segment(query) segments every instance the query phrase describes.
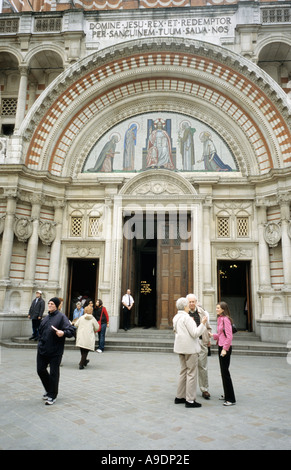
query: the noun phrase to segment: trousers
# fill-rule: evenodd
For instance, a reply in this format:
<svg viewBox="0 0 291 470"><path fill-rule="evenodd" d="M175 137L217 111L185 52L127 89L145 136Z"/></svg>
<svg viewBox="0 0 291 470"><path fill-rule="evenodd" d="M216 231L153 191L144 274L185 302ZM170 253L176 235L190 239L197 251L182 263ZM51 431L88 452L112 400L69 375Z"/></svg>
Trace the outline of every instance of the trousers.
<svg viewBox="0 0 291 470"><path fill-rule="evenodd" d="M203 341L200 341L201 350L199 354L198 363L198 381L201 392L205 392L209 390L208 373L208 347L201 342Z"/></svg>
<svg viewBox="0 0 291 470"><path fill-rule="evenodd" d="M225 400L234 403L236 402L232 381L229 370L231 353L232 352L232 348L230 347L229 351L227 351L227 353L223 358L220 354L222 350L221 346L218 347L219 361L221 374L224 392L224 394Z"/></svg>
<svg viewBox="0 0 291 470"><path fill-rule="evenodd" d="M40 378L48 397L54 399L58 396L58 391L60 372L60 366L62 358L62 355L51 356L53 357L42 355L38 353L37 356L37 372ZM50 368L50 373L47 369L49 364Z"/></svg>
<svg viewBox="0 0 291 470"><path fill-rule="evenodd" d="M187 402L195 401L196 397L197 380L198 368L198 354L179 354L180 366L181 366L178 384L177 391L177 398L186 398Z"/></svg>

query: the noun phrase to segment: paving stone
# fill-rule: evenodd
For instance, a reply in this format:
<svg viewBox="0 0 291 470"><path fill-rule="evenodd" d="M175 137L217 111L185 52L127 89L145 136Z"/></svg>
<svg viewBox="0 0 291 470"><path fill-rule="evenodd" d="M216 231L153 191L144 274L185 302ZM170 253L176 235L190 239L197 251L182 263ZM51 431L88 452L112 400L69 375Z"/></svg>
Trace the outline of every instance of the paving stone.
<svg viewBox="0 0 291 470"><path fill-rule="evenodd" d="M0 450L99 450L100 455L108 455L107 451L164 450L189 452L193 450L265 450L289 450L291 446L291 410L290 406L291 370L286 357L271 357L233 356L230 368L238 404L232 407L224 407L218 399L222 392L218 359L215 354L208 358L211 400L204 400L198 390L197 399L203 406L198 409L186 409L184 405L174 405L179 371L179 359L174 353L134 352L105 351L102 355L94 353L89 354L90 363L85 370L78 370L79 350L66 350L62 362L59 391L56 403L50 407L45 406L42 398L43 390L36 372L36 350L26 349L1 348L0 370L1 378Z"/></svg>

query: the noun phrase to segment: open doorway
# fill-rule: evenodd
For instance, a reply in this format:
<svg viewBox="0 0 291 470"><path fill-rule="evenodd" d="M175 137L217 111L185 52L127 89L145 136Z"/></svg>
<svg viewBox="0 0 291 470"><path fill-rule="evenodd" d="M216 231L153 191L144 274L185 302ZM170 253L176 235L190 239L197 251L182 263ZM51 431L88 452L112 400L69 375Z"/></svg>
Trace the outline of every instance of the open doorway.
<svg viewBox="0 0 291 470"><path fill-rule="evenodd" d="M122 271L122 295L130 288L135 302L131 314L131 326L155 327L159 329L172 329L172 319L176 312L176 300L180 297L185 296L193 290L193 248L186 249L182 244L190 232L191 220L189 213L177 219L169 212L162 216L155 214L151 217L147 214L134 217L134 223L130 224L130 216L124 219L127 231L130 226L133 232L124 231ZM123 310L121 306L120 317L120 324L123 328Z"/></svg>
<svg viewBox="0 0 291 470"><path fill-rule="evenodd" d="M146 244L140 252L140 268L138 272L139 276L139 296L138 301L139 305L138 314L138 325L145 328L156 327L156 284L157 262L157 240L152 240Z"/></svg>
<svg viewBox="0 0 291 470"><path fill-rule="evenodd" d="M68 284L67 291L66 314L72 320L75 306L79 296L90 298L95 303L98 291L98 277L99 259L68 259Z"/></svg>
<svg viewBox="0 0 291 470"><path fill-rule="evenodd" d="M217 275L218 279L218 301L224 301L229 305L231 316L237 328L244 331L252 332L252 319L251 296L250 267L250 261L218 261L217 267L218 271Z"/></svg>

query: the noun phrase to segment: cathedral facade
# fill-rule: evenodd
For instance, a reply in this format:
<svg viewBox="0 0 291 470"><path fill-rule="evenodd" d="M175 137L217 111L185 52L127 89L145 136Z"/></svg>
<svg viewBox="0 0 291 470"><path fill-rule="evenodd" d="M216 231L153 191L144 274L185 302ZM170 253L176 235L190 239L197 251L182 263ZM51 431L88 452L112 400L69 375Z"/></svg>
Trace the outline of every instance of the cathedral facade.
<svg viewBox="0 0 291 470"><path fill-rule="evenodd" d="M255 333L265 341L286 343L290 338L291 318L291 231L290 212L291 188L291 2L175 0L63 1L3 1L0 17L0 251L0 324L3 337L27 334L30 328L27 313L36 290L40 289L46 302L54 295L64 298L63 312L71 318L77 298L101 298L110 315L110 330L115 333L123 326L122 297L129 288L135 301L131 316L131 325L171 329L176 299L194 292L215 323L215 306L221 300L227 301L237 328Z"/></svg>

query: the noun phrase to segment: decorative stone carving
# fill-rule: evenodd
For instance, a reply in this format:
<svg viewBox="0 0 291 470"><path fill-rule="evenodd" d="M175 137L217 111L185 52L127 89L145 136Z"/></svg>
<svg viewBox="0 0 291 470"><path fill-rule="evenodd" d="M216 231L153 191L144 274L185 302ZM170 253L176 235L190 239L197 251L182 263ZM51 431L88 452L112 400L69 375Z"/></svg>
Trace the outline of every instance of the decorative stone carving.
<svg viewBox="0 0 291 470"><path fill-rule="evenodd" d="M14 223L14 232L19 241L24 242L25 242L30 238L33 229L31 220L27 218L17 218L16 216L16 219Z"/></svg>
<svg viewBox="0 0 291 470"><path fill-rule="evenodd" d="M276 247L281 239L281 228L279 224L272 222L270 222L266 224L264 231L264 237L267 244L271 247Z"/></svg>
<svg viewBox="0 0 291 470"><path fill-rule="evenodd" d="M39 225L38 233L39 237L44 245L49 245L54 241L56 234L56 223L52 222L40 222L40 227Z"/></svg>
<svg viewBox="0 0 291 470"><path fill-rule="evenodd" d="M97 248L97 249L90 247L85 247L80 246L78 247L69 247L67 250L68 254L71 255L82 258L85 258L89 256L99 256L100 254L100 249Z"/></svg>
<svg viewBox="0 0 291 470"><path fill-rule="evenodd" d="M233 247L225 247L227 248L219 249L217 251L217 256L219 257L223 257L233 259L237 259L244 256L251 256L251 254L250 250L244 250L239 248Z"/></svg>
<svg viewBox="0 0 291 470"><path fill-rule="evenodd" d="M5 216L2 216L0 219L0 235L2 234L4 230L5 220Z"/></svg>
<svg viewBox="0 0 291 470"><path fill-rule="evenodd" d="M6 153L7 143L7 139L3 137L1 137L0 140L0 162L4 162L5 161Z"/></svg>

